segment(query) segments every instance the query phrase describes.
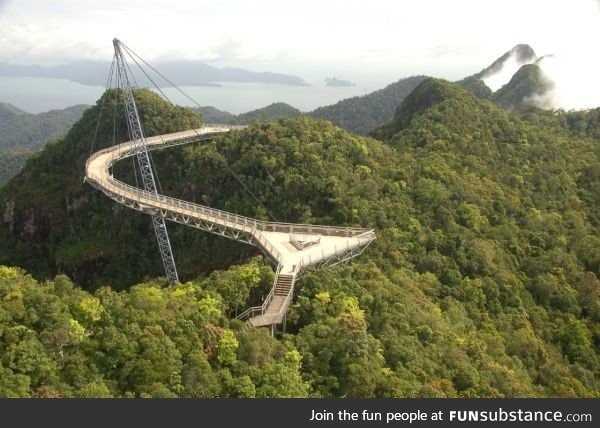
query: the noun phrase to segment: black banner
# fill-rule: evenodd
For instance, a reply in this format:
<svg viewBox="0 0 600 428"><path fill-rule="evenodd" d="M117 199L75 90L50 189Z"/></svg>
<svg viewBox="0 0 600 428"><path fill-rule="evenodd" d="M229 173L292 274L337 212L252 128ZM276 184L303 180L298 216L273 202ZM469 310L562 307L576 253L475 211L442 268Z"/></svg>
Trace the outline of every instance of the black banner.
<svg viewBox="0 0 600 428"><path fill-rule="evenodd" d="M177 427L182 426L279 428L300 427L328 428L347 427L463 427L526 426L563 427L576 426L585 427L598 426L600 419L600 400L594 399L151 399L147 400L137 399L76 399L54 400L14 399L0 401L0 413L4 426L72 427L89 426L116 427L124 426L141 427Z"/></svg>

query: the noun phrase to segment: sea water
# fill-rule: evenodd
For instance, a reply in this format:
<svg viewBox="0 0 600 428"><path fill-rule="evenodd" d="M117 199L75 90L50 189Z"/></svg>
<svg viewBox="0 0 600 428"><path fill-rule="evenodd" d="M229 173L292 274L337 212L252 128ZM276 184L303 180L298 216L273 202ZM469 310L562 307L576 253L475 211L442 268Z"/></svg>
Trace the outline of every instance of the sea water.
<svg viewBox="0 0 600 428"><path fill-rule="evenodd" d="M201 106L210 106L236 114L242 113L266 106L275 102L284 102L304 112L311 111L318 107L332 104L349 97L364 95L385 86L386 82L366 81L353 86L341 87L327 87L324 82L313 82L308 86L298 86L262 83L239 83L221 82L216 86L193 86L180 88ZM63 79L30 77L0 77L0 102L8 102L21 109L31 113L38 113L54 109L59 109L78 104L93 105L105 89L100 86L89 86ZM192 102L173 88L163 88L164 93L177 105L194 106Z"/></svg>

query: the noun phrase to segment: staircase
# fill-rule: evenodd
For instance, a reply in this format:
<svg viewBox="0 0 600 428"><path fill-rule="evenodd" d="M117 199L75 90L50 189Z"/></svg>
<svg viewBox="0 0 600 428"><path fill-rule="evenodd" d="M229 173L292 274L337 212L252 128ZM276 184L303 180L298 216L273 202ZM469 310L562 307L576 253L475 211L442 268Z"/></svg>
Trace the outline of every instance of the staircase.
<svg viewBox="0 0 600 428"><path fill-rule="evenodd" d="M279 274L279 275L275 283L274 297L283 296L281 297L285 298L289 295L293 288L295 280L295 274Z"/></svg>
<svg viewBox="0 0 600 428"><path fill-rule="evenodd" d="M277 272L275 281L273 287L261 306L250 308L238 316L238 319L247 319L249 324L256 327L278 324L282 323L285 314L293 296L293 290L296 277L296 273L288 274L281 274L281 265Z"/></svg>

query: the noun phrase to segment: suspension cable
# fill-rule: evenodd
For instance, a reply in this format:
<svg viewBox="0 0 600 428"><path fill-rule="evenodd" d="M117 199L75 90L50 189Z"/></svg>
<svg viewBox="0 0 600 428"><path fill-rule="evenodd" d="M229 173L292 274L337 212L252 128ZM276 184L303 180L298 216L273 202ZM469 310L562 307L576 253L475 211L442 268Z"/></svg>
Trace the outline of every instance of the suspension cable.
<svg viewBox="0 0 600 428"><path fill-rule="evenodd" d="M105 100L106 96L103 96L99 114L98 117L90 150L90 157L94 151L96 141L98 133L104 107ZM112 85L112 81L114 72L115 62L115 55L113 55L113 60L110 67L109 74L107 78L107 82L105 86L105 94L110 89L110 85Z"/></svg>
<svg viewBox="0 0 600 428"><path fill-rule="evenodd" d="M265 205L260 202L260 201L254 194L238 176L229 166L225 160L224 159L224 163L225 167L232 175L245 190L245 191L249 193L253 198L266 212L271 218L273 221L278 222L278 221L274 215L267 209Z"/></svg>
<svg viewBox="0 0 600 428"><path fill-rule="evenodd" d="M174 88L198 107L202 107L198 102L181 89L165 76L130 48L122 42L119 43L129 55L130 57L159 92L171 105L176 106L164 93L157 84L146 72L136 59L136 58L144 64ZM225 168L251 197L261 206L272 220L277 222L278 220L248 187L241 179L231 168L225 160L224 162ZM155 176L160 188L160 182L157 173ZM195 131L198 136L202 135L195 129ZM128 62L126 63L128 68L129 68ZM152 162L152 157L150 157L150 161Z"/></svg>
<svg viewBox="0 0 600 428"><path fill-rule="evenodd" d="M196 100L191 97L177 86L161 73L132 50L127 46L121 42L121 45L132 55L136 57L157 74L184 96L194 103L198 107L202 107ZM170 100L169 102L174 105Z"/></svg>
<svg viewBox="0 0 600 428"><path fill-rule="evenodd" d="M117 109L117 95L119 94L114 93L116 94L112 94L113 108L113 118L112 139L112 146L115 146L117 141L117 123L116 119ZM113 154L113 156L111 164L111 168L113 168L114 156ZM119 84L118 80L118 76L117 78L117 88ZM111 81L111 90L112 88L112 79ZM113 171L114 173L114 168Z"/></svg>
<svg viewBox="0 0 600 428"><path fill-rule="evenodd" d="M160 93L170 104L174 105L174 104L169 98L161 89L158 85L141 66L134 57L130 55L130 57L142 72Z"/></svg>

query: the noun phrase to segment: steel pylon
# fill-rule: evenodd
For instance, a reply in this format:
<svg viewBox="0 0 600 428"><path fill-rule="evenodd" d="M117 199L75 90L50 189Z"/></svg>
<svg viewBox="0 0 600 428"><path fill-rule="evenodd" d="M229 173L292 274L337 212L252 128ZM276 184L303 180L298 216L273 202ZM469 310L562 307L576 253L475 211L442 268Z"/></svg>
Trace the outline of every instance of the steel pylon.
<svg viewBox="0 0 600 428"><path fill-rule="evenodd" d="M115 61L119 83L122 90L125 107L128 131L131 141L135 141L135 148L136 156L145 191L157 195L159 194L157 189L155 177L152 168L145 138L139 115L133 94L132 84L128 74L128 68L121 47L121 43L116 37L113 41L115 53ZM151 214L153 225L159 248L161 257L166 275L170 283L174 284L179 282L178 275L174 259L171 245L164 217L161 211L157 210Z"/></svg>

